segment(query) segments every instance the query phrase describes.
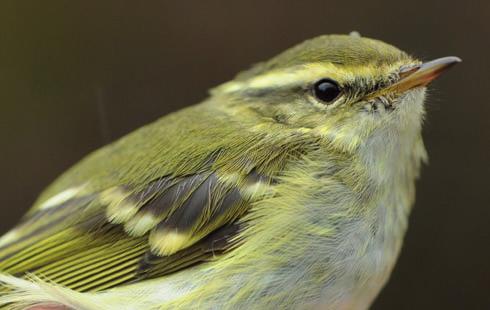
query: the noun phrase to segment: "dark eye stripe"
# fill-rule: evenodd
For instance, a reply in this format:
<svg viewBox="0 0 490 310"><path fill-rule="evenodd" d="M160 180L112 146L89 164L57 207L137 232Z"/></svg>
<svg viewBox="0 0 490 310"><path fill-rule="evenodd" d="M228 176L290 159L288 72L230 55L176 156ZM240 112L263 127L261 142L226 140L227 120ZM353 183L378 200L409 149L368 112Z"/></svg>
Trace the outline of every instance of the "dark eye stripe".
<svg viewBox="0 0 490 310"><path fill-rule="evenodd" d="M373 81L365 77L357 77L346 85L342 87L348 95L352 98L362 97L378 91L382 89L387 87L398 80L394 76L390 76L385 80L380 79Z"/></svg>

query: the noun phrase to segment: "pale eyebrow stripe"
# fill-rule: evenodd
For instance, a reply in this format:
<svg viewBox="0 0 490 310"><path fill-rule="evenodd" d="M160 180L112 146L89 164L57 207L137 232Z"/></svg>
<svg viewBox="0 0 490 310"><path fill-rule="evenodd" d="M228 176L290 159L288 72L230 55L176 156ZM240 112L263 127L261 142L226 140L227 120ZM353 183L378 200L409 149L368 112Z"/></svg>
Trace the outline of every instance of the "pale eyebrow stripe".
<svg viewBox="0 0 490 310"><path fill-rule="evenodd" d="M336 66L332 64L309 64L270 72L257 76L245 81L231 81L222 85L217 88L217 91L227 93L239 93L243 90L251 89L277 90L284 88L302 84L306 81L310 81L325 75L325 71L334 71L332 68ZM332 78L335 79L336 75Z"/></svg>
<svg viewBox="0 0 490 310"><path fill-rule="evenodd" d="M329 77L333 79L339 78L332 72L336 72L337 66L330 64L309 64L281 70L264 74L251 79L248 83L248 87L255 88L277 87L295 85L318 78L325 75L325 72L331 72L334 76Z"/></svg>
<svg viewBox="0 0 490 310"><path fill-rule="evenodd" d="M336 81L341 85L348 85L349 81L355 84L359 79L374 78L379 75L380 70L387 72L392 71L397 65L382 68L374 65L358 66L354 67L329 63L311 63L313 64L302 65L273 71L262 74L243 81L238 80L234 80L217 87L215 90L222 93L232 93L248 95L254 97L264 96L269 93L275 92L285 88L290 88L296 86L300 86L324 78L328 78Z"/></svg>

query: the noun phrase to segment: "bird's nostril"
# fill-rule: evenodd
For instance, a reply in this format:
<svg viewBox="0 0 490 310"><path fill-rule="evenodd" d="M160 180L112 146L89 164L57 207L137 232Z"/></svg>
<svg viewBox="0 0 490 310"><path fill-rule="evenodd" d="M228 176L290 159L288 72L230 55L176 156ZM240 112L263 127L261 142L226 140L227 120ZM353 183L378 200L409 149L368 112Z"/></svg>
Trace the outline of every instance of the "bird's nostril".
<svg viewBox="0 0 490 310"><path fill-rule="evenodd" d="M420 65L405 65L401 67L399 71L399 76L401 79L413 73L419 69L420 67Z"/></svg>

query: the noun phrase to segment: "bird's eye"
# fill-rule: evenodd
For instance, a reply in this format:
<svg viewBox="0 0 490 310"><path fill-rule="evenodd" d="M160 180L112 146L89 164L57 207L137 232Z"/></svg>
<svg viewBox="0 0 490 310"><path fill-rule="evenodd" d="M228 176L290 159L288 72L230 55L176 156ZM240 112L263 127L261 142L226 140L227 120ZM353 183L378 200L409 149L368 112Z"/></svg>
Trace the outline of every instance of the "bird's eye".
<svg viewBox="0 0 490 310"><path fill-rule="evenodd" d="M325 103L330 103L336 98L337 98L341 91L337 83L334 81L330 79L321 79L314 84L314 89L313 89L315 97L317 98Z"/></svg>

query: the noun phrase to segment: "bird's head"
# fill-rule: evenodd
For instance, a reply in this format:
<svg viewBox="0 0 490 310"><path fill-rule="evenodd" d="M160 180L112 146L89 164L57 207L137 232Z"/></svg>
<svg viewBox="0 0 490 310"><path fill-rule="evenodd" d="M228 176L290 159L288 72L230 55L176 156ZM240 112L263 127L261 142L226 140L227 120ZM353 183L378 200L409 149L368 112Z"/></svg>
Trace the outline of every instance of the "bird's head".
<svg viewBox="0 0 490 310"><path fill-rule="evenodd" d="M261 128L287 128L310 132L323 136L342 149L353 150L375 132L382 132L392 136L399 132L410 131L419 131L424 112L423 104L426 85L438 76L441 72L460 61L458 57L447 57L427 62L421 62L395 47L380 41L361 37L357 35L326 35L309 40L289 49L268 61L257 65L238 75L235 79L216 88L212 93L232 113L243 119L252 119Z"/></svg>

